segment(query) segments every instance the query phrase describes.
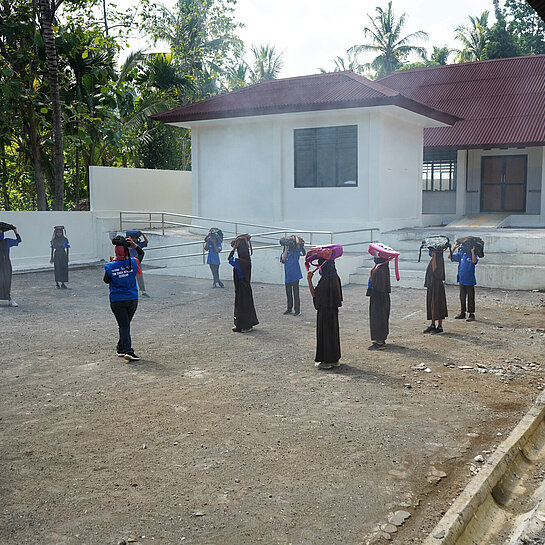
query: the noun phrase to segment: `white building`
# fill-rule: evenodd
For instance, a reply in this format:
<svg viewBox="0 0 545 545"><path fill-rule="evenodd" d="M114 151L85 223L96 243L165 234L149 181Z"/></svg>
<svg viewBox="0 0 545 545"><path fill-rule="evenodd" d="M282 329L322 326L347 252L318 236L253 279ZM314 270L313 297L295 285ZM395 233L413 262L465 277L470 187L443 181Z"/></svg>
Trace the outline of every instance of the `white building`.
<svg viewBox="0 0 545 545"><path fill-rule="evenodd" d="M545 226L545 90L543 86L545 55L398 71L376 82L345 72L268 81L154 116L157 120L191 129L193 161L193 214L202 216L327 229L373 226L383 229L444 224L462 216L494 212L504 225Z"/></svg>

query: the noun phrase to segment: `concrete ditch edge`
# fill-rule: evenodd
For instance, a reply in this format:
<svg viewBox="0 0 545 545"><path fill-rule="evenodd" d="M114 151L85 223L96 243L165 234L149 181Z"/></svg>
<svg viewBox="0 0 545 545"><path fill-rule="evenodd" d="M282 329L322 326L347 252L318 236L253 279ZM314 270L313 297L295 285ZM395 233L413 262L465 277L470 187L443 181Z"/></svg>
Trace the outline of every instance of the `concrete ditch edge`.
<svg viewBox="0 0 545 545"><path fill-rule="evenodd" d="M531 408L515 428L506 440L502 442L496 451L486 463L480 473L471 480L430 534L425 540L423 545L455 545L476 513L480 506L505 474L514 458L525 446L545 416L545 391L536 400Z"/></svg>

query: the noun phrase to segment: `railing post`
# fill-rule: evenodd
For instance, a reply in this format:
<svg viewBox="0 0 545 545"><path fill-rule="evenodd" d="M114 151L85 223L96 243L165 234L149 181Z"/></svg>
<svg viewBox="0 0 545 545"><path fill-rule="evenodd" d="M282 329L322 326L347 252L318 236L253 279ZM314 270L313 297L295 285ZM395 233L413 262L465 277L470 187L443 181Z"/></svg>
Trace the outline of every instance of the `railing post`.
<svg viewBox="0 0 545 545"><path fill-rule="evenodd" d="M334 242L334 234L332 231L330 234L330 244L333 244Z"/></svg>
<svg viewBox="0 0 545 545"><path fill-rule="evenodd" d="M152 214L151 211L148 215L149 225L150 230L152 227Z"/></svg>
<svg viewBox="0 0 545 545"><path fill-rule="evenodd" d="M312 247L313 241L313 233L311 232L308 234L310 235L309 238L309 243Z"/></svg>
<svg viewBox="0 0 545 545"><path fill-rule="evenodd" d="M238 223L235 223L235 237L239 236L238 235Z"/></svg>
<svg viewBox="0 0 545 545"><path fill-rule="evenodd" d="M120 231L122 231L123 230L122 225L122 211L120 211L119 214L119 219Z"/></svg>
<svg viewBox="0 0 545 545"><path fill-rule="evenodd" d="M165 233L165 229L164 216L164 211L162 214L161 212L162 229L162 234L164 237Z"/></svg>

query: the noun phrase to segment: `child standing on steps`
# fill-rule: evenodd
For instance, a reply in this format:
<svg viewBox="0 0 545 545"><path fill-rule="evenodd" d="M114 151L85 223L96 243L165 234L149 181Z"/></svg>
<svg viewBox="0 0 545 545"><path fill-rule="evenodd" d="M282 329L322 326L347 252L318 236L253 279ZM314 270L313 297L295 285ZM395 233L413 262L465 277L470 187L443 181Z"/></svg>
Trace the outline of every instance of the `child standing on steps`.
<svg viewBox="0 0 545 545"><path fill-rule="evenodd" d="M466 310L469 314L466 321L475 321L475 288L476 282L475 269L478 259L475 253L475 247L469 248L456 242L450 254L451 261L458 263L458 267L457 280L459 284L459 289L461 308L461 312L454 319L466 319ZM461 249L456 253L457 248Z"/></svg>

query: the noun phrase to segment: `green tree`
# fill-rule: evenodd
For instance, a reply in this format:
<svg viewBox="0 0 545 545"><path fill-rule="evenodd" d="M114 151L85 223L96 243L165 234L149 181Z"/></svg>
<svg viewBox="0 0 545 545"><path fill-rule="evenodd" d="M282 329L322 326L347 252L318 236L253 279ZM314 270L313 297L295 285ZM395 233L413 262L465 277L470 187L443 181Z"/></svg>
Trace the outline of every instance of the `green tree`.
<svg viewBox="0 0 545 545"><path fill-rule="evenodd" d="M458 26L455 30L456 35L455 38L462 43L463 48L458 51L458 62L479 61L485 58L484 53L489 37L488 19L489 11L485 11L479 16L474 17L470 16L470 24L463 26Z"/></svg>
<svg viewBox="0 0 545 545"><path fill-rule="evenodd" d="M227 86L227 67L232 64L233 56L238 56L242 49L242 42L235 36L235 31L240 25L234 22L233 7L235 0L177 0L172 11L165 7L148 3L145 12L144 27L154 41L166 41L170 47L174 64L178 67L180 73L192 77L194 82L194 95L185 97L188 102L215 94L224 86Z"/></svg>
<svg viewBox="0 0 545 545"><path fill-rule="evenodd" d="M415 39L428 39L428 34L423 31L418 31L402 37L402 33L406 17L405 12L397 19L392 9L392 1L390 1L385 9L376 6L377 15L373 17L368 15L370 26L363 29L364 37L370 39L371 43L355 45L348 50L349 53L371 52L378 53L377 57L365 67L373 70L377 77L381 77L401 67L407 56L413 53L421 56L426 53L423 47L411 45L411 41Z"/></svg>
<svg viewBox="0 0 545 545"><path fill-rule="evenodd" d="M275 47L275 46L267 44L263 46L252 46L251 50L253 57L252 65L249 70L250 74L249 77L250 83L254 84L260 82L277 78L283 65L282 53L277 53Z"/></svg>
<svg viewBox="0 0 545 545"><path fill-rule="evenodd" d="M507 29L507 23L504 12L499 5L499 0L493 0L495 12L496 22L489 31L488 36L488 41L483 52L483 58L488 59L504 58L517 56L521 54L521 49L515 35Z"/></svg>
<svg viewBox="0 0 545 545"><path fill-rule="evenodd" d="M545 22L540 18L532 7L524 0L505 0L505 14L508 21L507 30L516 37L522 55L545 54Z"/></svg>
<svg viewBox="0 0 545 545"><path fill-rule="evenodd" d="M357 55L352 52L348 52L346 58L339 56L334 60L334 65L333 72L351 71L360 75L365 76L365 66L358 61ZM320 67L320 71L324 74L330 71Z"/></svg>

